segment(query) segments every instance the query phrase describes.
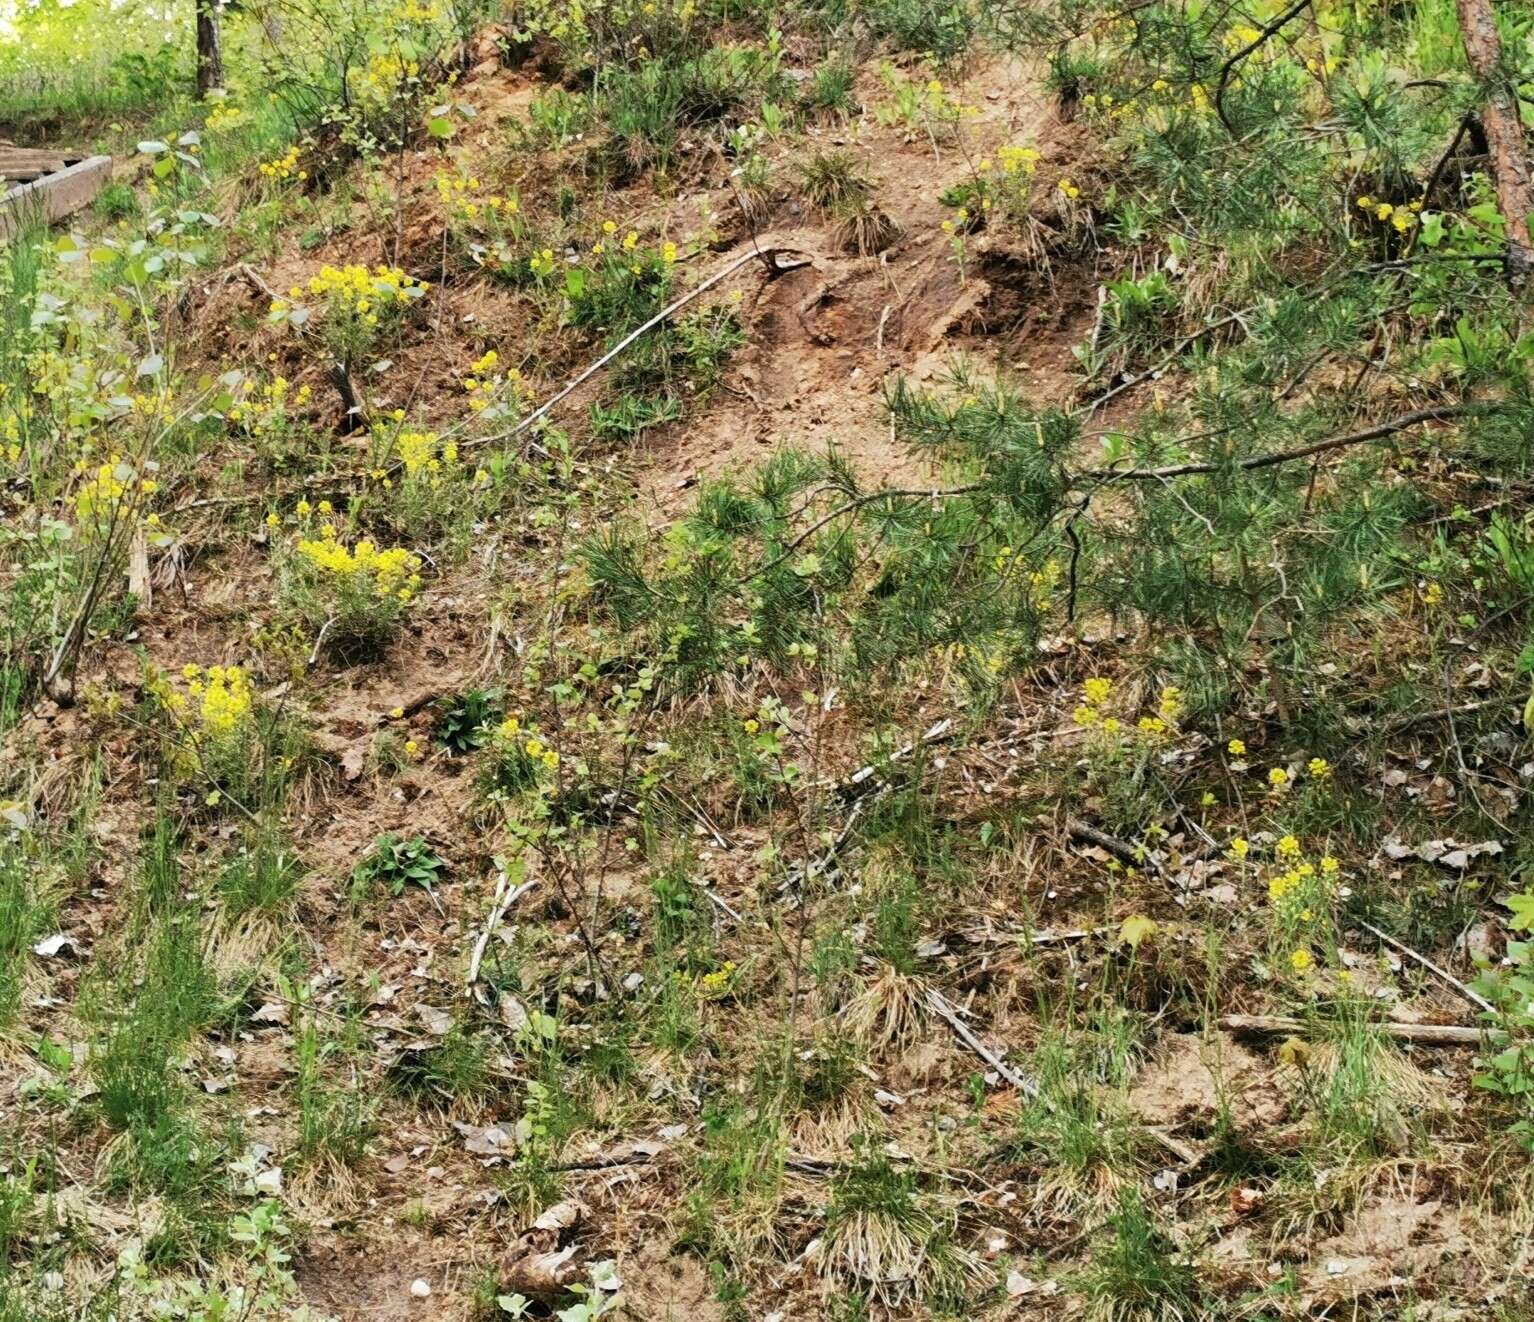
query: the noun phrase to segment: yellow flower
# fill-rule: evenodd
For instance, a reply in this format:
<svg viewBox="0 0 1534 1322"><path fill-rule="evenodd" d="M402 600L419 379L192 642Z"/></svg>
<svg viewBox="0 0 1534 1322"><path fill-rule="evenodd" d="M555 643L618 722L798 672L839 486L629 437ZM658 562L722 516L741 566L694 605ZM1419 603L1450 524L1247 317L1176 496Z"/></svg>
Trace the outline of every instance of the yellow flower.
<svg viewBox="0 0 1534 1322"><path fill-rule="evenodd" d="M404 744L404 750L407 755L413 757L417 755L419 751L419 746L418 741L411 739Z"/></svg>
<svg viewBox="0 0 1534 1322"><path fill-rule="evenodd" d="M1101 705L1111 693L1113 683L1111 679L1103 678L1089 678L1083 685L1085 700L1092 705Z"/></svg>
<svg viewBox="0 0 1534 1322"><path fill-rule="evenodd" d="M1268 774L1268 779L1271 785L1277 788L1281 787L1288 783L1289 777L1287 771L1281 767L1273 767Z"/></svg>
<svg viewBox="0 0 1534 1322"><path fill-rule="evenodd" d="M1232 738L1228 743L1227 747L1230 754L1234 756L1244 756L1247 751L1244 741L1238 738Z"/></svg>
<svg viewBox="0 0 1534 1322"><path fill-rule="evenodd" d="M1333 770L1327 760L1321 757L1313 757L1308 764L1308 770L1311 777L1317 780L1322 780L1331 776Z"/></svg>
<svg viewBox="0 0 1534 1322"><path fill-rule="evenodd" d="M1333 856L1327 855L1322 858L1321 863L1321 869L1323 874L1330 875L1336 874L1340 868L1339 860Z"/></svg>
<svg viewBox="0 0 1534 1322"><path fill-rule="evenodd" d="M1249 842L1244 838L1238 837L1231 842L1230 853L1238 860L1246 858L1249 852L1250 847Z"/></svg>
<svg viewBox="0 0 1534 1322"><path fill-rule="evenodd" d="M389 713L390 719L398 720L404 718L404 709L400 706L393 707Z"/></svg>
<svg viewBox="0 0 1534 1322"><path fill-rule="evenodd" d="M1300 852L1300 844L1296 837L1291 834L1286 834L1277 842L1276 849L1278 856L1288 858L1296 857Z"/></svg>
<svg viewBox="0 0 1534 1322"><path fill-rule="evenodd" d="M748 719L743 722L743 730L749 735L754 735L759 731L760 727L759 722L754 719Z"/></svg>
<svg viewBox="0 0 1534 1322"><path fill-rule="evenodd" d="M1314 961L1310 952L1305 949L1297 949L1290 955L1290 963L1293 970L1298 973L1303 973L1312 967Z"/></svg>

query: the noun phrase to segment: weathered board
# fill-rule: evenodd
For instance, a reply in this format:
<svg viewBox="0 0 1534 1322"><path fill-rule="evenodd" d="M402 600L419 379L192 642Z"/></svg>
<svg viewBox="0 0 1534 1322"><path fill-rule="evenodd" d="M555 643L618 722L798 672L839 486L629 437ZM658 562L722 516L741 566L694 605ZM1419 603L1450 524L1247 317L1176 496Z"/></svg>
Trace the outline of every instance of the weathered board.
<svg viewBox="0 0 1534 1322"><path fill-rule="evenodd" d="M0 145L0 210L0 240L8 239L29 215L35 215L50 223L74 213L90 203L111 178L112 162L110 156L85 156L52 150L26 149Z"/></svg>

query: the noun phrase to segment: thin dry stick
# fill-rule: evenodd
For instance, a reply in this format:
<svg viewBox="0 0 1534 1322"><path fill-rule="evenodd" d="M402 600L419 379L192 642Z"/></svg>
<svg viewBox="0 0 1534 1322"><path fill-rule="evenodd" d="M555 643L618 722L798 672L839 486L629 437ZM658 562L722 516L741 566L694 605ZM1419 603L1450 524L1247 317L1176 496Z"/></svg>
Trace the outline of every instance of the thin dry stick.
<svg viewBox="0 0 1534 1322"><path fill-rule="evenodd" d="M637 328L568 383L536 410L505 431L466 441L459 448L464 449L513 438L548 414L554 407L645 334L668 319L712 287L752 261L762 261L772 277L812 264L809 256L783 263L781 256L797 250L778 248L760 250L753 248L682 296Z"/></svg>
<svg viewBox="0 0 1534 1322"><path fill-rule="evenodd" d="M1128 866L1142 868L1151 873L1160 873L1160 865L1147 851L1136 847L1079 819L1071 818L1066 823L1067 833L1071 839L1085 842L1098 846Z"/></svg>
<svg viewBox="0 0 1534 1322"><path fill-rule="evenodd" d="M478 980L480 968L489 940L511 906L538 883L535 877L512 887L507 872L502 871L498 877L497 890L487 921L477 940L471 956L467 974L466 985L472 989Z"/></svg>
<svg viewBox="0 0 1534 1322"><path fill-rule="evenodd" d="M1434 974L1472 1003L1488 1013L1494 1013L1494 1008L1490 1002L1428 958L1366 921L1358 920L1359 925L1399 952L1411 958Z"/></svg>
<svg viewBox="0 0 1534 1322"><path fill-rule="evenodd" d="M993 1050L984 1044L962 1020L950 1002L934 989L929 989L926 997L931 1010L945 1020L958 1038L996 1071L1005 1080L1031 1098L1037 1099L1039 1094L1038 1086L1015 1070L999 1057Z"/></svg>
<svg viewBox="0 0 1534 1322"><path fill-rule="evenodd" d="M1485 1037L1481 1029L1456 1025L1419 1024L1383 1021L1375 1025L1385 1034L1396 1039L1426 1046L1441 1047L1480 1046ZM1300 1020L1288 1017L1251 1015L1228 1015L1220 1017L1219 1026L1232 1032L1264 1035L1297 1034L1305 1032L1305 1026Z"/></svg>

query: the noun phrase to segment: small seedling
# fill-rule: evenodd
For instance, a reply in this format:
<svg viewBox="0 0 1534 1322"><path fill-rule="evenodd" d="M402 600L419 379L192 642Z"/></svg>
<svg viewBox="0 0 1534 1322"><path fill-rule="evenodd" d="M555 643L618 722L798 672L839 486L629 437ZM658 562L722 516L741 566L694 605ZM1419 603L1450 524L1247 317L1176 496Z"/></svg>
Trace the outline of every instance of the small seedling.
<svg viewBox="0 0 1534 1322"><path fill-rule="evenodd" d="M410 885L417 885L425 890L435 906L437 902L435 887L446 866L421 836L402 841L391 833L380 837L372 853L357 866L352 875L352 892L354 901L360 902L377 887L386 887L394 897L401 896Z"/></svg>
<svg viewBox="0 0 1534 1322"><path fill-rule="evenodd" d="M438 740L453 754L464 754L480 748L488 741L490 729L502 716L498 693L491 690L474 689L448 700L442 707L437 729Z"/></svg>

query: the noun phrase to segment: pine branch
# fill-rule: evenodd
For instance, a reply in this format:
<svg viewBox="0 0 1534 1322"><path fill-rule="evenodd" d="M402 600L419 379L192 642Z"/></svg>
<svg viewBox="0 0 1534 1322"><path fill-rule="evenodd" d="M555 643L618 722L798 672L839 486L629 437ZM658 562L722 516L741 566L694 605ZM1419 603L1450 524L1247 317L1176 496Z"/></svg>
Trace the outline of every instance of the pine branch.
<svg viewBox="0 0 1534 1322"><path fill-rule="evenodd" d="M1100 475L1104 483L1125 480L1142 481L1221 472L1228 467L1244 471L1256 470L1345 448L1394 434L1425 422L1450 420L1482 414L1496 405L1463 403L1415 410L1364 429L1335 436L1300 447L1245 459L1231 466L1216 463L1194 462L1149 469L1129 469L1116 472L1100 470L1077 475L1081 477Z"/></svg>
<svg viewBox="0 0 1534 1322"><path fill-rule="evenodd" d="M1310 7L1311 0L1299 0L1296 4L1274 19L1250 42L1230 57L1220 71L1214 101L1215 108L1222 124L1235 137L1237 132L1231 123L1223 106L1223 98L1231 76L1237 66L1297 16Z"/></svg>

